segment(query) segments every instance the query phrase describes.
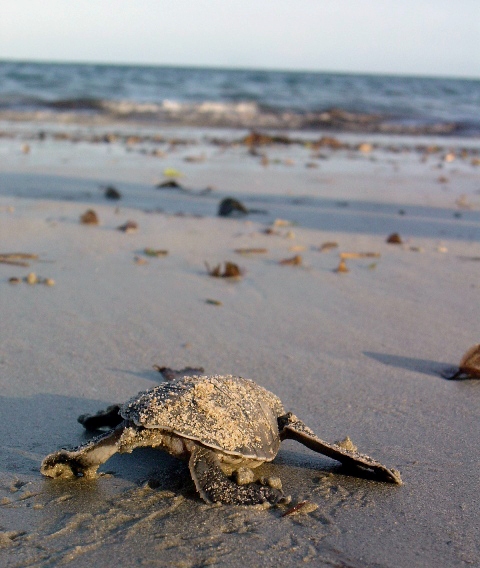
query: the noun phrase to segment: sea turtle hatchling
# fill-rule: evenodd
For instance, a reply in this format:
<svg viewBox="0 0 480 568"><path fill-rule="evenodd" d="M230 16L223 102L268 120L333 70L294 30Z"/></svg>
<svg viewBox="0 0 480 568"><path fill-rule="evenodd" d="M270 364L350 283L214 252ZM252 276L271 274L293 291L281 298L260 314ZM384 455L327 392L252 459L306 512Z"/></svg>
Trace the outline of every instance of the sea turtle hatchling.
<svg viewBox="0 0 480 568"><path fill-rule="evenodd" d="M293 439L316 451L350 466L354 466L374 474L379 480L402 484L399 471L391 469L343 444L325 442L317 437L304 423L291 413L286 412L278 397L250 380L232 376L187 376L140 393L121 406L112 406L97 414L80 416L78 420L88 431L107 426L112 429L71 450L63 449L47 456L42 462L41 474L54 478L66 478L78 476L94 477L99 466L117 452L124 453L143 446L158 448L188 462L190 472L200 496L208 503L217 502L228 504L252 505L267 502L274 504L284 499L281 483L272 481L265 484L253 482L251 469L274 459L283 440ZM235 473L236 482L228 477Z"/></svg>

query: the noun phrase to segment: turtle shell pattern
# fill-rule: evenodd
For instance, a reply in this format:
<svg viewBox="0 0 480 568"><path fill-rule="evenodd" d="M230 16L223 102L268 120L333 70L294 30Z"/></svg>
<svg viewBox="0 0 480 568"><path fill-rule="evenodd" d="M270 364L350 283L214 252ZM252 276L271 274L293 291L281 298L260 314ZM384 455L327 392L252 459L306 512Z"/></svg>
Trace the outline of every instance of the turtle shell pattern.
<svg viewBox="0 0 480 568"><path fill-rule="evenodd" d="M138 426L150 429L161 429L198 442L208 447L220 450L228 454L265 461L272 461L277 454L280 444L277 420L277 416L284 414L283 406L278 397L250 380L232 376L216 376L189 376L173 382L161 384L152 389L140 393L122 406L120 412L123 418L132 422Z"/></svg>

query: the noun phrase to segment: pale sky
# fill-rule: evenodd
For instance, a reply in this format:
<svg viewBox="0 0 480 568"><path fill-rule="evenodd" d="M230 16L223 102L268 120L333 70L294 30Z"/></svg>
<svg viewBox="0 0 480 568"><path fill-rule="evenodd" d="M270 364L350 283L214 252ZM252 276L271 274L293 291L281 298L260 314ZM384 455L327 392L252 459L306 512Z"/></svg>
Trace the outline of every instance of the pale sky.
<svg viewBox="0 0 480 568"><path fill-rule="evenodd" d="M406 74L480 78L480 0L150 0L1 0L0 39L0 59L47 61L129 63L164 65L238 67L249 68Z"/></svg>

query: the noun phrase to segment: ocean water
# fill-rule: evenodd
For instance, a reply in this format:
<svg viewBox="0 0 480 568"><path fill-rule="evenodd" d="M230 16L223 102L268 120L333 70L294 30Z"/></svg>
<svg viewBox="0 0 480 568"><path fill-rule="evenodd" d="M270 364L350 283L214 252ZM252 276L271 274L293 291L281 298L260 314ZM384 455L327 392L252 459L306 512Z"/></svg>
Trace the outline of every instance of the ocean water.
<svg viewBox="0 0 480 568"><path fill-rule="evenodd" d="M480 80L323 73L163 67L84 64L59 64L0 61L0 117L15 118L27 115L32 119L49 115L101 115L105 118L142 121L160 125L165 124L200 126L346 131L473 136L480 136Z"/></svg>

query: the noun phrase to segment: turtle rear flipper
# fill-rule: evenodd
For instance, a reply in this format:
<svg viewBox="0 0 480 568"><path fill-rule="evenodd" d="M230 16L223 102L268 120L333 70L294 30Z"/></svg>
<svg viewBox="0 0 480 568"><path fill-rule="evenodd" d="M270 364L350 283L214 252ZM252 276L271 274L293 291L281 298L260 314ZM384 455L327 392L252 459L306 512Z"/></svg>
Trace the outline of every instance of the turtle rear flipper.
<svg viewBox="0 0 480 568"><path fill-rule="evenodd" d="M400 473L397 470L388 468L372 458L356 451L347 449L335 443L329 443L322 440L315 435L311 429L307 427L304 423L291 413L288 413L278 418L280 436L281 440L292 439L297 441L316 452L320 453L338 461L347 466L355 466L373 472L381 480L398 484L402 484Z"/></svg>
<svg viewBox="0 0 480 568"><path fill-rule="evenodd" d="M100 411L93 415L85 414L78 417L77 421L84 426L85 429L91 431L100 429L105 427L114 428L120 424L123 420L123 418L120 414L120 405L112 405Z"/></svg>
<svg viewBox="0 0 480 568"><path fill-rule="evenodd" d="M40 471L44 476L55 478L69 478L82 476L87 477L94 477L99 466L106 461L119 450L118 443L124 431L124 427L122 426L103 434L102 434L71 450L62 449L46 456L41 465Z"/></svg>
<svg viewBox="0 0 480 568"><path fill-rule="evenodd" d="M285 496L281 490L255 483L251 483L244 485L238 485L230 480L223 472L215 452L196 445L192 450L189 462L189 468L196 487L201 497L208 503L220 502L224 504L245 505L261 504L267 502L274 504L282 500Z"/></svg>

